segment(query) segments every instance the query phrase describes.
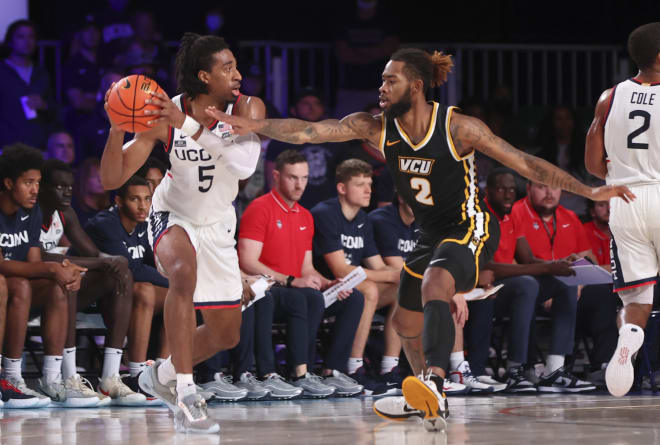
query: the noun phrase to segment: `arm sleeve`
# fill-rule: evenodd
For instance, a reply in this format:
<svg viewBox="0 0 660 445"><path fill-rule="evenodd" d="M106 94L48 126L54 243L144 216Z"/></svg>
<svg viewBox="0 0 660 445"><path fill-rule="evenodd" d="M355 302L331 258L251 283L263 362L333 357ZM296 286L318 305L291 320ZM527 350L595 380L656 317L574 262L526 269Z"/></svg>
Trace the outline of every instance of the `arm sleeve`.
<svg viewBox="0 0 660 445"><path fill-rule="evenodd" d="M343 250L343 246L340 238L339 227L336 216L330 212L324 211L318 211L316 212L312 212L314 219L315 231L313 241L313 250L315 255L322 255L339 250Z"/></svg>
<svg viewBox="0 0 660 445"><path fill-rule="evenodd" d="M248 179L254 172L261 153L261 145L257 134L251 133L243 136L239 136L233 139L229 137L225 140L204 127L201 135L196 141L213 157L220 160L231 173L240 179Z"/></svg>

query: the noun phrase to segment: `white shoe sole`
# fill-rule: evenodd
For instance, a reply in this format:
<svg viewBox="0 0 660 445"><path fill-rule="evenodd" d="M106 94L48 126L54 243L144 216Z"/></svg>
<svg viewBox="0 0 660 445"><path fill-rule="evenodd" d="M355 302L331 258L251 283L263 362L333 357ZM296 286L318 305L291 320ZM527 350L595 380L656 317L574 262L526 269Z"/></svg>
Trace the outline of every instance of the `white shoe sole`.
<svg viewBox="0 0 660 445"><path fill-rule="evenodd" d="M4 404L0 405L0 408L5 409L34 409L43 407L39 405L39 401L32 399L11 399L7 402L4 402Z"/></svg>
<svg viewBox="0 0 660 445"><path fill-rule="evenodd" d="M581 392L592 391L596 389L595 384L590 386L583 387L577 388L555 387L548 387L538 386L538 392L547 393L577 393Z"/></svg>
<svg viewBox="0 0 660 445"><path fill-rule="evenodd" d="M608 364L605 374L605 379L608 390L614 397L621 397L628 393L634 381L634 370L632 362L632 358L642 345L644 340L644 332L640 327L634 326L629 326L619 336L617 347L612 358Z"/></svg>
<svg viewBox="0 0 660 445"><path fill-rule="evenodd" d="M62 402L52 402L53 405L58 407L65 408L94 408L98 406L100 401L97 397L82 397L80 398L68 398Z"/></svg>

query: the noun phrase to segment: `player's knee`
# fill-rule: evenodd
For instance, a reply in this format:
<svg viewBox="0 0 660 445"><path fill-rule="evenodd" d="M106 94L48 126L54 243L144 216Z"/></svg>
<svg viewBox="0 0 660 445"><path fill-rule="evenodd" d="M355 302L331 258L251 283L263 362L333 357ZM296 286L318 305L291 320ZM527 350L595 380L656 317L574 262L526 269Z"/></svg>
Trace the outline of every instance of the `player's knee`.
<svg viewBox="0 0 660 445"><path fill-rule="evenodd" d="M134 283L133 288L133 308L140 310L153 310L155 303L155 291L154 286L150 283L141 282L139 283Z"/></svg>
<svg viewBox="0 0 660 445"><path fill-rule="evenodd" d="M0 275L0 305L6 305L6 304L8 297L7 281L4 276Z"/></svg>
<svg viewBox="0 0 660 445"><path fill-rule="evenodd" d="M540 287L539 282L532 276L527 275L523 275L516 278L516 290L519 296L523 298L527 298L532 299L535 301L538 295Z"/></svg>
<svg viewBox="0 0 660 445"><path fill-rule="evenodd" d="M49 291L49 305L54 308L66 310L68 309L69 301L69 293L65 292L63 288L53 281L51 287Z"/></svg>
<svg viewBox="0 0 660 445"><path fill-rule="evenodd" d="M377 285L373 281L365 280L360 288L360 290L364 296L365 304L375 305L378 304L379 298L379 294Z"/></svg>
<svg viewBox="0 0 660 445"><path fill-rule="evenodd" d="M14 306L30 306L31 302L32 291L31 286L28 280L24 278L10 278L7 282L8 286L10 303Z"/></svg>
<svg viewBox="0 0 660 445"><path fill-rule="evenodd" d="M406 314L397 308L394 312L392 319L392 325L397 334L403 337L415 337L421 334L422 328L418 320L410 316L410 314Z"/></svg>
<svg viewBox="0 0 660 445"><path fill-rule="evenodd" d="M196 271L194 266L182 261L178 261L168 269L169 287L177 291L177 293L182 293L191 295L193 294L196 281Z"/></svg>

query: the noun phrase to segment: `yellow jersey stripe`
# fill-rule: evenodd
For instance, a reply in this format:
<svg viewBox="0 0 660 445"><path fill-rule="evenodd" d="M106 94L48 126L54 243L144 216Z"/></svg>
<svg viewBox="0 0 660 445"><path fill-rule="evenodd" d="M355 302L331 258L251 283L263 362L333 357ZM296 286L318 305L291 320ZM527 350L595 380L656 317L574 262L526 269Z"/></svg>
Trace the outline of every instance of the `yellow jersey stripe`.
<svg viewBox="0 0 660 445"><path fill-rule="evenodd" d="M418 150L424 147L428 143L432 136L434 132L436 126L437 118L437 114L439 105L437 102L433 102L433 109L430 124L425 137L417 144L413 144L411 140L402 128L400 127L396 118L395 117L394 122L399 133L403 140L414 150Z"/></svg>
<svg viewBox="0 0 660 445"><path fill-rule="evenodd" d="M411 270L404 262L404 263L403 267L406 272L412 276L419 279L423 279L423 275L417 273Z"/></svg>
<svg viewBox="0 0 660 445"><path fill-rule="evenodd" d="M378 148L382 155L385 156L384 148L386 131L386 120L384 112L380 114L381 120L381 124L382 126L381 131Z"/></svg>
<svg viewBox="0 0 660 445"><path fill-rule="evenodd" d="M445 125L447 144L449 145L452 156L456 161L461 161L466 159L474 154L474 149L466 155L462 157L459 155L455 147L453 139L451 134L450 127L451 118L453 114L454 109L458 108L454 106L450 106L447 110Z"/></svg>

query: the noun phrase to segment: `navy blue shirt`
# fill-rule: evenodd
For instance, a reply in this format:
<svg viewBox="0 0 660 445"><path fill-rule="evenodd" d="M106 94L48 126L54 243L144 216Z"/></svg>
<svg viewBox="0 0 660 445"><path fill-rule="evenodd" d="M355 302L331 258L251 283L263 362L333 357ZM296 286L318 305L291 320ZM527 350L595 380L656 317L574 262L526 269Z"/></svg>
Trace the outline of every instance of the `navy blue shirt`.
<svg viewBox="0 0 660 445"><path fill-rule="evenodd" d="M42 212L37 204L31 209L27 209L20 207L14 215L8 216L0 211L0 246L5 260L26 261L29 249L33 247L40 247L40 236L42 220Z"/></svg>
<svg viewBox="0 0 660 445"><path fill-rule="evenodd" d="M341 210L338 198L332 198L318 204L311 209L315 224L313 244L314 265L325 276L333 276L322 255L343 249L347 264L359 266L363 259L379 254L373 236L372 228L365 212L361 209L352 221L347 220Z"/></svg>
<svg viewBox="0 0 660 445"><path fill-rule="evenodd" d="M395 256L401 256L404 260L416 245L419 232L417 226L414 221L410 226L406 226L401 219L398 208L392 204L376 209L368 214L369 220L372 224L375 242L382 257Z"/></svg>
<svg viewBox="0 0 660 445"><path fill-rule="evenodd" d="M138 223L132 234L126 231L121 222L117 207L114 206L106 210L101 211L87 221L85 230L96 245L103 252L113 255L120 255L126 257L129 261L129 266L135 282L149 282L160 287L168 287L168 280L158 273L154 265L153 252L149 243L147 232L148 228L146 222Z"/></svg>

